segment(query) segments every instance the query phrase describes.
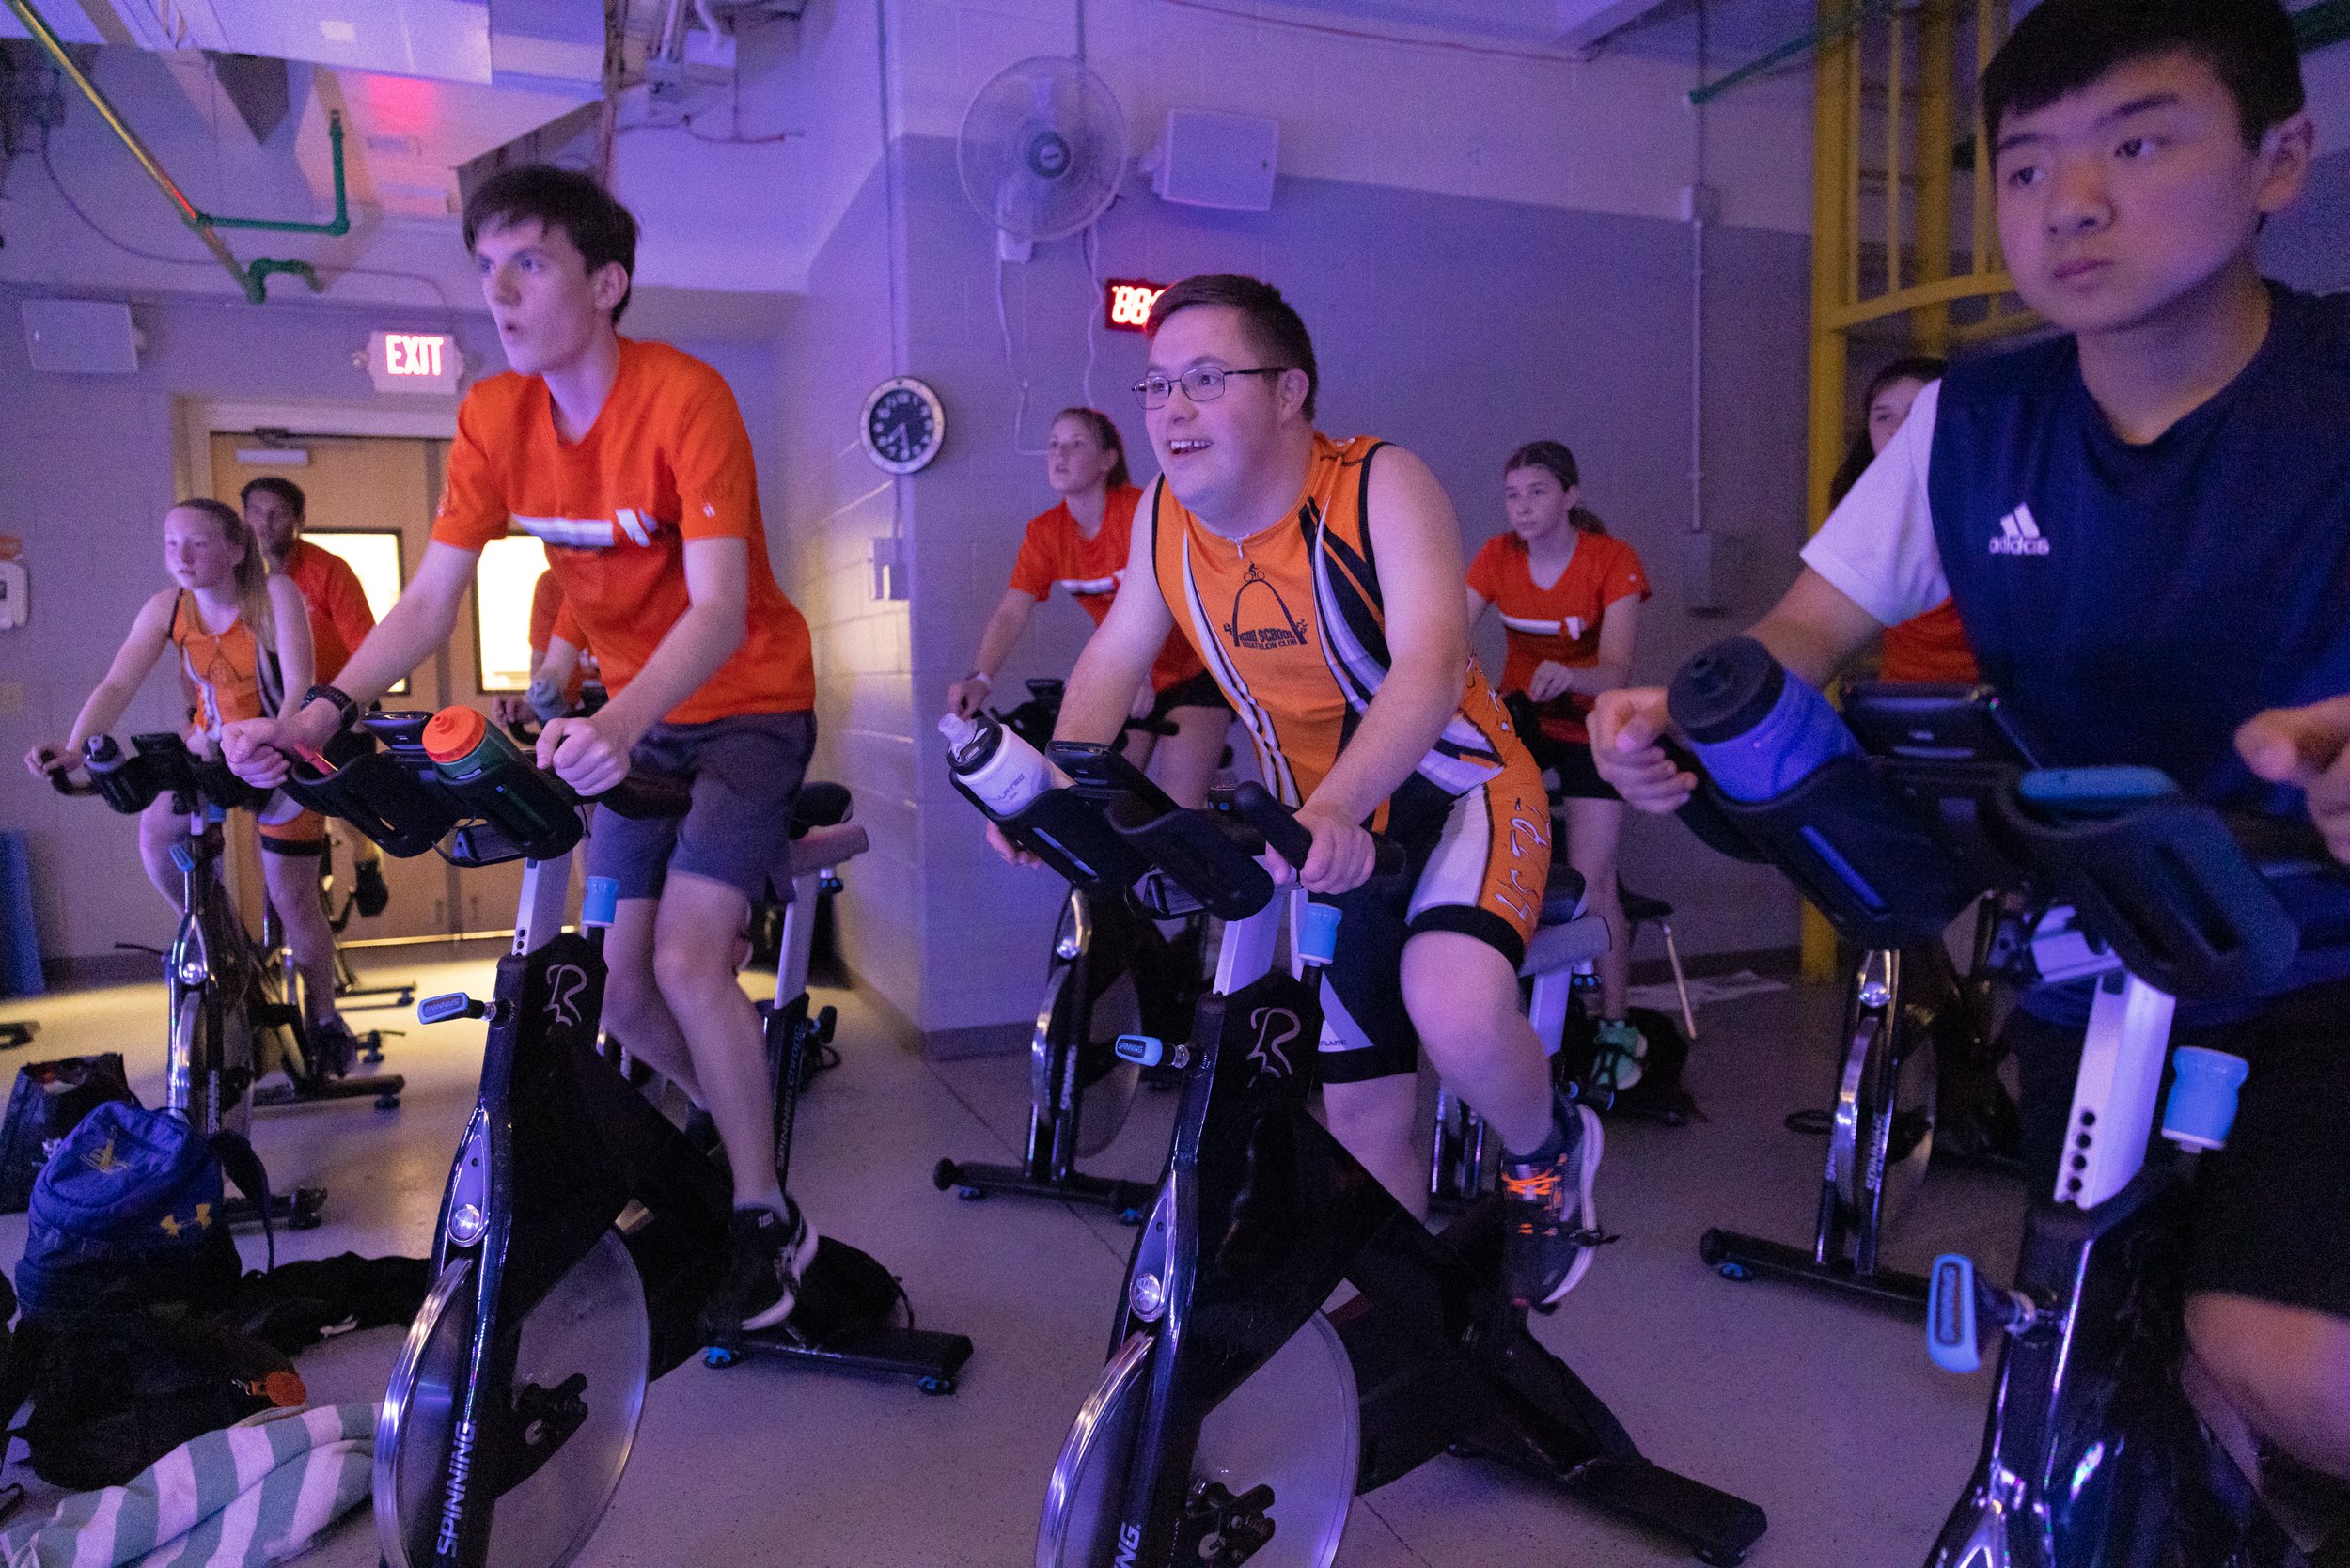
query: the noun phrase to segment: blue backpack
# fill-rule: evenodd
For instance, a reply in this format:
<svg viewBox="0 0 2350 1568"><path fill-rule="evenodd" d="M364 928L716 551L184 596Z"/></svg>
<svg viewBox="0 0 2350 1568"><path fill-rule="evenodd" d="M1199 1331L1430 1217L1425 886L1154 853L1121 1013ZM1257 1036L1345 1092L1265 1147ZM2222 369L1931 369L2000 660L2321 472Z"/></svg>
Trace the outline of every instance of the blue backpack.
<svg viewBox="0 0 2350 1568"><path fill-rule="evenodd" d="M208 1307L232 1298L243 1269L225 1215L224 1167L267 1215L270 1198L260 1162L246 1139L227 1132L206 1138L175 1115L110 1101L96 1107L60 1141L33 1187L25 1248L15 1281L26 1323L60 1324L175 1301Z"/></svg>

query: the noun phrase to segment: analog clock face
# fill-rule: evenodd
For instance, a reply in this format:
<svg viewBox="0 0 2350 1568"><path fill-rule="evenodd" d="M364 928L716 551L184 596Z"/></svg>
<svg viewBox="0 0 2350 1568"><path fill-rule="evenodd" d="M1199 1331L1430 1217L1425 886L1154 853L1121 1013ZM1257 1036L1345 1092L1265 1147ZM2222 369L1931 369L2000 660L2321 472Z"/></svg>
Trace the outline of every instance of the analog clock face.
<svg viewBox="0 0 2350 1568"><path fill-rule="evenodd" d="M937 452L943 434L943 421L936 399L927 386L909 378L885 384L867 403L862 438L877 465L895 473L909 473L925 465Z"/></svg>

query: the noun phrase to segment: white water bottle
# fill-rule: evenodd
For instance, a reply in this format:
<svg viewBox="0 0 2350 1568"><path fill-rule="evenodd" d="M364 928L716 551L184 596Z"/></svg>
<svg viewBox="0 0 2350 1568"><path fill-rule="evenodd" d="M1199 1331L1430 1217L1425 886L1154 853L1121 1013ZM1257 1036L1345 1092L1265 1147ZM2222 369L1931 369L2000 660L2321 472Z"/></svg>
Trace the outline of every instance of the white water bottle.
<svg viewBox="0 0 2350 1568"><path fill-rule="evenodd" d="M961 783L1000 818L1015 815L1046 790L1069 786L1070 778L1018 734L984 713L975 720L948 714L942 717L937 728L948 743L950 765Z"/></svg>

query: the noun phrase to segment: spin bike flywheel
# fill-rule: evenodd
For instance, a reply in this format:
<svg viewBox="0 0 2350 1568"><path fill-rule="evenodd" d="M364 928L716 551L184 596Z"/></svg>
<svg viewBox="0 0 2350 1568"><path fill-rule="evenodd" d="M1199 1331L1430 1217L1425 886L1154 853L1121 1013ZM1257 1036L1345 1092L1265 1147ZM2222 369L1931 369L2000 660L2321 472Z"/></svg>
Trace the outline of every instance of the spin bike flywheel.
<svg viewBox="0 0 2350 1568"><path fill-rule="evenodd" d="M1924 1029L1896 1029L1886 1017L1863 1017L1848 1043L1830 1126L1830 1164L1840 1201L1856 1215L1866 1209L1870 1169L1880 1127L1885 1140L1878 1216L1879 1231L1890 1232L1921 1187L1931 1160L1936 1089L1935 1054Z"/></svg>
<svg viewBox="0 0 2350 1568"><path fill-rule="evenodd" d="M610 1502L629 1458L649 1378L650 1324L642 1280L619 1234L609 1230L527 1314L522 1325L513 1380L524 1442L545 1438L555 1445L530 1475L497 1498L487 1560L495 1568L562 1568L585 1546ZM408 1568L431 1558L457 1388L465 1372L477 1299L470 1260L445 1268L413 1324L393 1372L376 1429L372 1494L379 1543L387 1568Z"/></svg>
<svg viewBox="0 0 2350 1568"><path fill-rule="evenodd" d="M1276 1528L1270 1541L1247 1558L1248 1568L1327 1568L1337 1557L1355 1490L1359 1454L1357 1391L1351 1363L1336 1329L1318 1312L1261 1367L1208 1415L1192 1465L1195 1486L1215 1482L1236 1496L1267 1484L1275 1496L1265 1513ZM1149 1392L1149 1370L1157 1336L1138 1332L1128 1339L1078 1414L1053 1471L1034 1557L1036 1568L1110 1568L1119 1559L1118 1520L1123 1486Z"/></svg>

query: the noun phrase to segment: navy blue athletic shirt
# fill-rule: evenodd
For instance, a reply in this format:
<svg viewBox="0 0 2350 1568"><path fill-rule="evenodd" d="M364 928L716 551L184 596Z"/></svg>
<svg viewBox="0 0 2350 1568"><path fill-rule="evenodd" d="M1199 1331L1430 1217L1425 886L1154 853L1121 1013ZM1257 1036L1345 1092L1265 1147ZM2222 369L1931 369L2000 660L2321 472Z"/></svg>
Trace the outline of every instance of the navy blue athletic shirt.
<svg viewBox="0 0 2350 1568"><path fill-rule="evenodd" d="M2257 712L2350 693L2350 299L2306 297L2272 284L2272 327L2254 358L2231 384L2146 446L2123 443L2088 393L2070 336L1952 368L1941 385L1927 486L1940 559L1981 669L2045 764L2132 763L2159 767L2200 799L2281 813L2300 809L2299 793L2255 780L2232 749L2233 731ZM2293 985L2320 977L2298 964Z"/></svg>

